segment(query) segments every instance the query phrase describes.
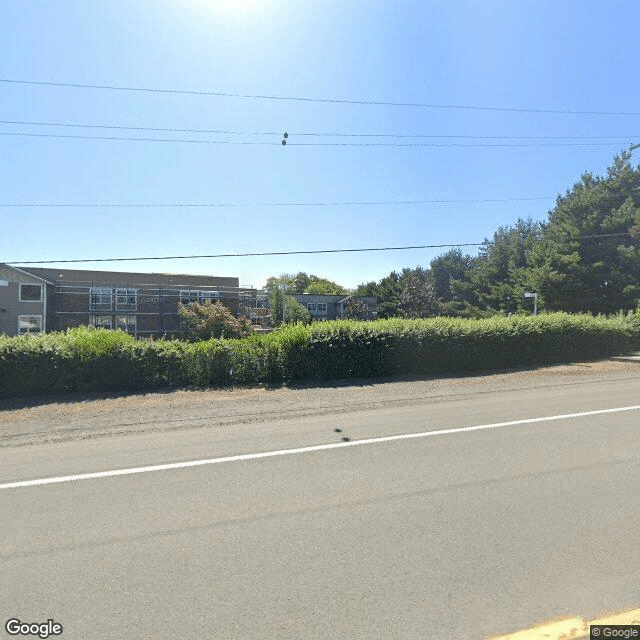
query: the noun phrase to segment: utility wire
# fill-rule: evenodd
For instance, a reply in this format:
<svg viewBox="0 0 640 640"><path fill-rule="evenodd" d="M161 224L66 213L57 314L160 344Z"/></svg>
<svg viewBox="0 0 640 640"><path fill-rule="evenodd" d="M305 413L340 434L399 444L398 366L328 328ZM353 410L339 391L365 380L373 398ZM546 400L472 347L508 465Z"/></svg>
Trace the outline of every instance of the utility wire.
<svg viewBox="0 0 640 640"><path fill-rule="evenodd" d="M517 140L606 140L617 139L621 140L634 139L640 139L640 135L610 136L530 136L498 135L494 136L484 135L444 135L422 134L321 132L301 132L289 131L289 136L306 137L388 138L448 139ZM186 133L265 136L279 136L283 132L267 131L244 131L217 129L200 129L114 125L58 122L0 120L0 124L11 125L80 128L118 130Z"/></svg>
<svg viewBox="0 0 640 640"><path fill-rule="evenodd" d="M245 257L291 255L367 252L390 251L435 248L445 248L489 245L494 243L487 241L479 243L461 243L435 244L374 248L356 248L298 251L270 252L254 252L230 254L220 254L177 256L118 258L86 259L50 260L38 261L19 261L8 262L4 264L15 265L73 263L138 261L157 260L191 259L214 258ZM591 235L569 238L565 240L570 241L597 238L620 237L628 237L629 233Z"/></svg>
<svg viewBox="0 0 640 640"><path fill-rule="evenodd" d="M464 147L489 148L515 148L538 147L590 147L619 146L620 142L600 143L501 143L493 144L471 143L388 143L384 142L364 143L347 143L331 142L327 143L305 142L295 142L293 143L287 143L287 146L312 146L316 147L323 146L356 147Z"/></svg>
<svg viewBox="0 0 640 640"><path fill-rule="evenodd" d="M31 126L40 126L63 127L125 130L188 133L222 134L233 135L253 135L278 136L282 134L282 131L277 132L261 131L248 131L205 129L171 128L144 127L142 126L124 126L97 124L69 123L53 122L0 120L0 124ZM340 134L305 134L299 133L295 135L342 135Z"/></svg>
<svg viewBox="0 0 640 640"><path fill-rule="evenodd" d="M75 139L80 140L123 141L146 142L168 142L181 143L204 144L228 144L251 145L275 145L280 146L280 143L276 142L214 140L179 139L169 138L150 138L128 137L93 136L64 134L46 134L13 132L0 132L0 135L6 136L50 138Z"/></svg>
<svg viewBox="0 0 640 640"><path fill-rule="evenodd" d="M640 112L594 111L581 110L525 108L446 104L365 100L330 98L316 98L297 96L285 96L262 94L247 94L227 92L187 90L93 84L25 80L13 79L0 79L0 83L40 86L91 89L108 90L112 91L207 96L284 101L382 106L423 108L492 111L507 112L585 115L638 116Z"/></svg>
<svg viewBox="0 0 640 640"><path fill-rule="evenodd" d="M538 147L595 147L620 146L617 142L603 143L592 142L588 143L501 143L493 144L471 143L425 143L365 142L361 143L347 142L287 142L285 146L324 147L464 147L487 148L515 148ZM48 134L13 132L0 132L1 136L51 138L85 140L145 142L158 142L202 144L217 145L221 144L232 145L256 145L281 146L280 142L222 140L187 139L167 138L150 138L59 134Z"/></svg>
<svg viewBox="0 0 640 640"><path fill-rule="evenodd" d="M38 208L124 208L128 207L143 208L203 208L226 207L323 207L346 206L416 205L452 203L462 204L481 203L496 203L549 200L555 199L555 196L540 197L493 199L449 199L389 201L333 202L307 202L259 203L141 203L36 203L0 203L0 208L25 208L29 207Z"/></svg>

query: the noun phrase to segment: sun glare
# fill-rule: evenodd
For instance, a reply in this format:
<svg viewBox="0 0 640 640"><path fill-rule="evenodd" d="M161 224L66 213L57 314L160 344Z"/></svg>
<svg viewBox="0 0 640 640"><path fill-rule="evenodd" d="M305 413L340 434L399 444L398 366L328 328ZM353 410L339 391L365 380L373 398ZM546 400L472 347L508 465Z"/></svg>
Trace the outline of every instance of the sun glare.
<svg viewBox="0 0 640 640"><path fill-rule="evenodd" d="M208 0L208 4L213 8L219 11L227 13L236 12L244 12L252 8L257 8L265 4L266 0Z"/></svg>

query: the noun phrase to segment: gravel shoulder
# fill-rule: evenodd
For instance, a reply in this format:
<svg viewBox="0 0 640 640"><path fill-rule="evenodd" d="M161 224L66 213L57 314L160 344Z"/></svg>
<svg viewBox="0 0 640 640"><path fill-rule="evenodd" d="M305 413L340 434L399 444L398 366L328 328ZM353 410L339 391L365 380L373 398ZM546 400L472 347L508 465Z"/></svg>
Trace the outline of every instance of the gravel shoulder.
<svg viewBox="0 0 640 640"><path fill-rule="evenodd" d="M209 390L170 390L133 395L81 394L0 401L0 447L12 447L40 443L55 442L180 429L208 429L228 425L265 422L303 416L324 415L329 411L336 414L398 406L437 403L487 394L618 380L640 379L640 357L560 365L535 369L439 378L399 377L384 379L362 379L313 384L293 384L278 388L264 388Z"/></svg>

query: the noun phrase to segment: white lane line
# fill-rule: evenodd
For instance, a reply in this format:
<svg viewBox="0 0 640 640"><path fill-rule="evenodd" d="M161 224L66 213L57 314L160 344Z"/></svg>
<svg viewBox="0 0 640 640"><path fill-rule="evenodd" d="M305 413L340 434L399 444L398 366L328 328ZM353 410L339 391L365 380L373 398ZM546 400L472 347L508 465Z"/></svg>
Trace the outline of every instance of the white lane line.
<svg viewBox="0 0 640 640"><path fill-rule="evenodd" d="M158 471L180 469L208 465L251 460L357 446L402 440L421 438L483 430L527 424L590 416L639 410L640 405L631 406L535 418L433 431L395 435L382 437L280 450L174 463L88 473L22 481L0 484L0 489L19 488L117 476L138 474Z"/></svg>

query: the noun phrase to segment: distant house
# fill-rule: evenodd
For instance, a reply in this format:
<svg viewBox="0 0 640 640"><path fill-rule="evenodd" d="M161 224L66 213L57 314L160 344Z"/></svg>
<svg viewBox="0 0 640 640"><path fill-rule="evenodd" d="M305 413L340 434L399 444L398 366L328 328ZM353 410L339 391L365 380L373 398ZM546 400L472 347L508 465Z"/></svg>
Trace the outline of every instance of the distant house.
<svg viewBox="0 0 640 640"><path fill-rule="evenodd" d="M248 290L240 290L238 277L96 271L46 268L16 267L0 263L0 334L15 335L25 333L64 330L70 327L84 325L125 330L137 336L175 335L179 333L178 303L203 302L207 300L222 301L237 314L241 309Z"/></svg>
<svg viewBox="0 0 640 640"><path fill-rule="evenodd" d="M350 304L357 302L362 310L363 319L371 320L377 318L377 298L368 296L321 295L319 294L294 294L293 297L307 309L311 316L312 320L330 320L347 318Z"/></svg>

